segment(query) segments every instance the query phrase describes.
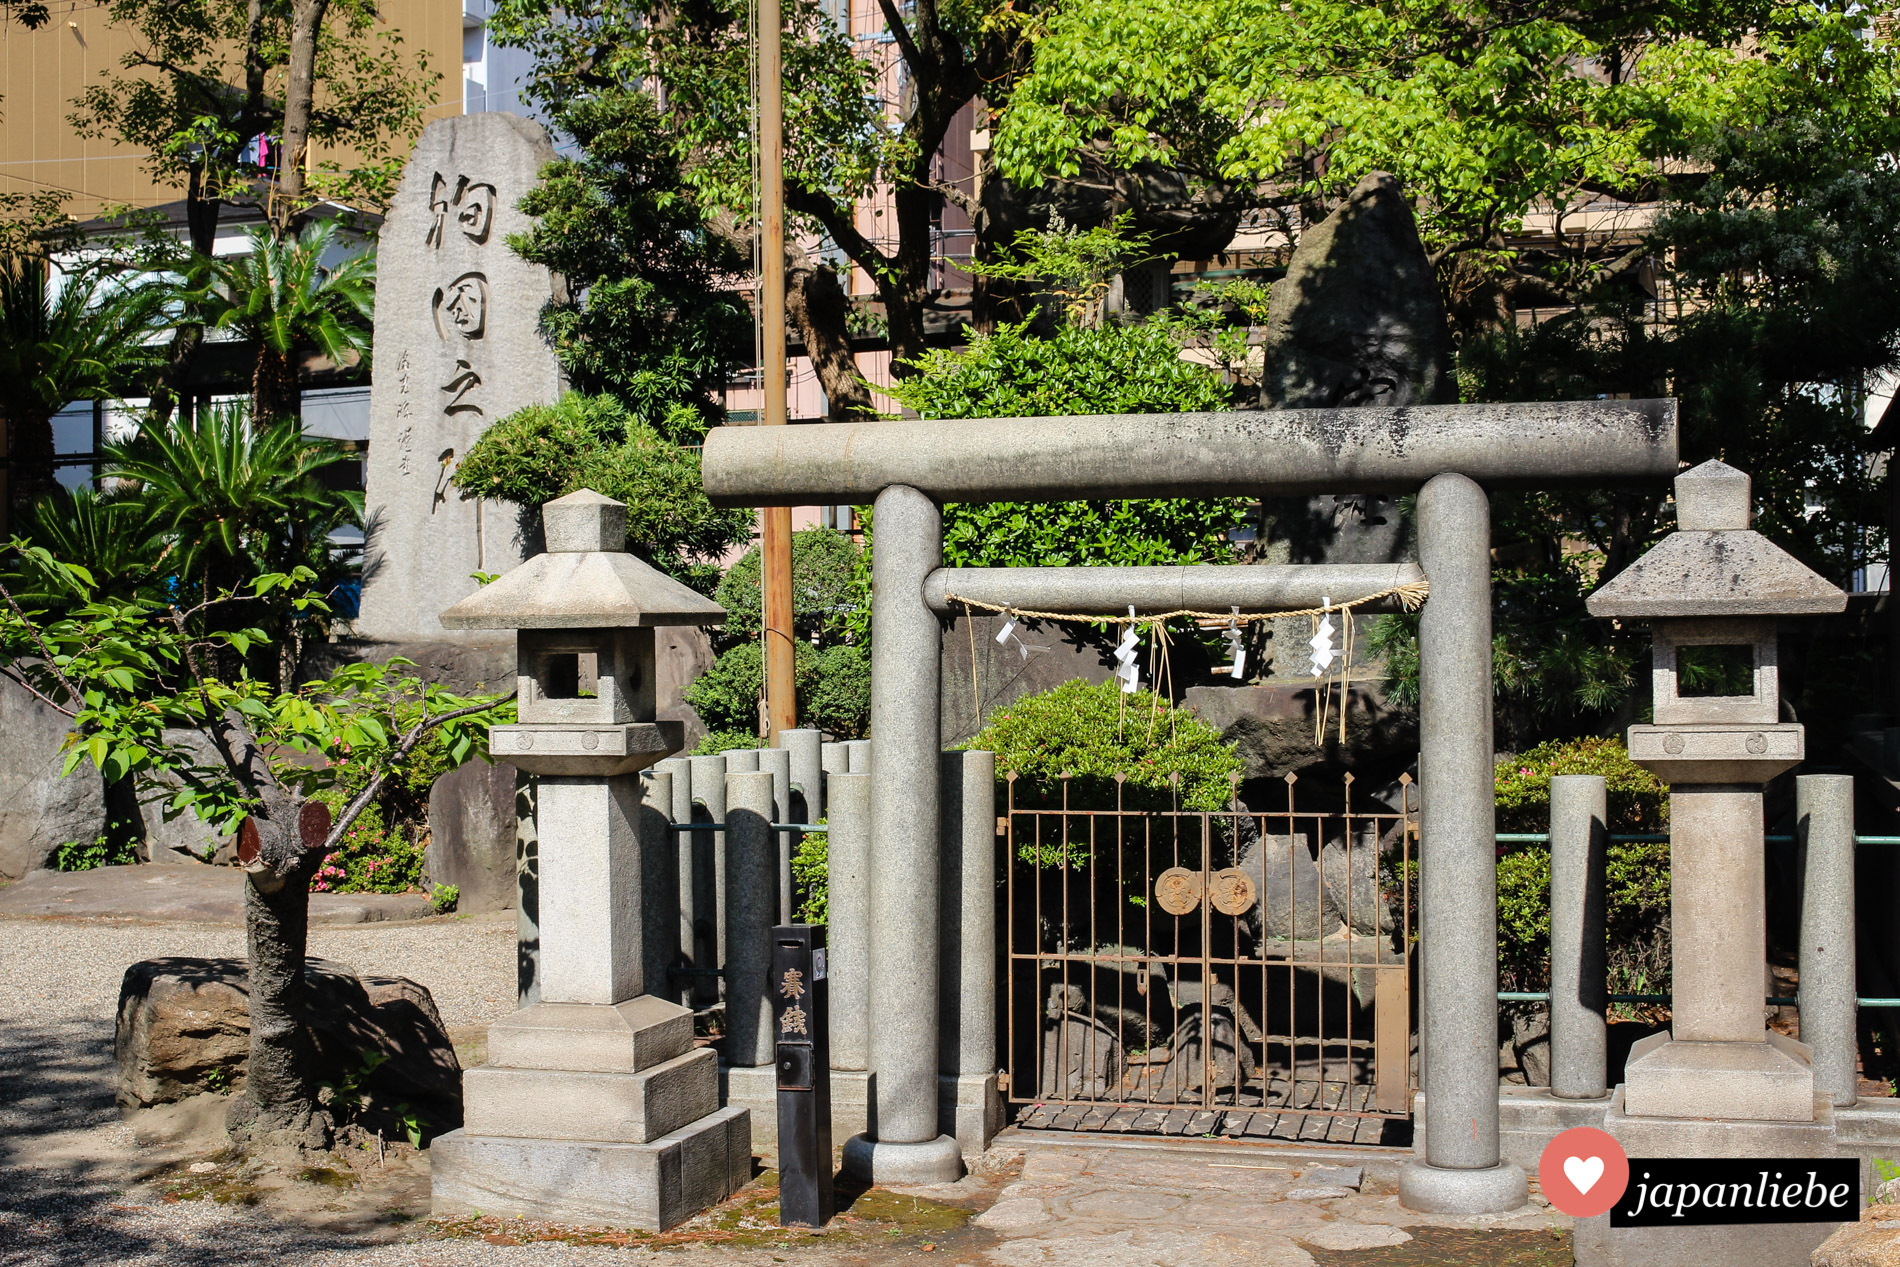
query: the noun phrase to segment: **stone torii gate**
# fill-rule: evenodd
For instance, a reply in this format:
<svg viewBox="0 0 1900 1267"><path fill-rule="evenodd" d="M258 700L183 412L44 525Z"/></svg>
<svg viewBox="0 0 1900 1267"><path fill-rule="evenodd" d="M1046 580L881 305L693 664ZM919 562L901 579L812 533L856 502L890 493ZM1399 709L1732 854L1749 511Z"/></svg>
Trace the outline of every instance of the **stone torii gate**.
<svg viewBox="0 0 1900 1267"><path fill-rule="evenodd" d="M1400 1197L1410 1209L1471 1214L1513 1210L1527 1199L1524 1171L1499 1159L1496 1051L1496 888L1492 721L1489 487L1595 484L1671 477L1677 466L1676 404L1669 400L1494 405L818 424L776 428L717 428L706 437L703 484L714 504L726 507L874 503L871 826L872 849L871 1064L877 1083L873 1133L847 1145L847 1165L879 1181L943 1181L962 1171L955 1140L939 1135L940 627L945 592L1011 603L1154 611L1201 603L1314 605L1323 591L1336 602L1377 593L1395 583L1394 567L1238 567L943 570L942 503L1418 492L1419 563L1430 589L1420 627L1422 1055L1427 1153L1407 1168Z"/></svg>

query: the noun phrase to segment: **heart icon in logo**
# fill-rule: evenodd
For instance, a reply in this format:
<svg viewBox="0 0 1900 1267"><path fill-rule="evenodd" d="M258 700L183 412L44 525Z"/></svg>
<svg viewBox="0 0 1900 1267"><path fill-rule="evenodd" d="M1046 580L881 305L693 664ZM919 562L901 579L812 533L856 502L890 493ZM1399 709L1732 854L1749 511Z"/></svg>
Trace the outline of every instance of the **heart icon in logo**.
<svg viewBox="0 0 1900 1267"><path fill-rule="evenodd" d="M1630 1181L1630 1163L1622 1147L1614 1137L1600 1128L1573 1127L1560 1133L1547 1144L1540 1156L1538 1178L1544 1196L1560 1211L1580 1220L1607 1214L1624 1195Z"/></svg>
<svg viewBox="0 0 1900 1267"><path fill-rule="evenodd" d="M1585 1157L1570 1156L1563 1161L1563 1170L1566 1177L1579 1193L1588 1193L1601 1177L1605 1169L1603 1158L1596 1156Z"/></svg>

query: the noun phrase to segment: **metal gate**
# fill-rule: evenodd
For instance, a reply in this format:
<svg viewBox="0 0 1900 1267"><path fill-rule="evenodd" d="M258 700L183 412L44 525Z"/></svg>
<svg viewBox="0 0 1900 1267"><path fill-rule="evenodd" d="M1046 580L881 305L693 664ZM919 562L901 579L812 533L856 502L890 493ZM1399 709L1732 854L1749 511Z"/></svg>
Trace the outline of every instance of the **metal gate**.
<svg viewBox="0 0 1900 1267"><path fill-rule="evenodd" d="M1284 808L1258 811L1239 804L1237 783L1224 811L1182 808L1178 776L1167 793L1140 792L1123 778L1082 780L1068 775L1039 790L1011 773L1003 838L1006 1035L1008 1096L1020 1127L1398 1144L1408 1137L1413 1076L1411 1006L1412 890L1417 789L1403 777L1394 796L1402 810L1354 794L1354 779L1286 778Z"/></svg>

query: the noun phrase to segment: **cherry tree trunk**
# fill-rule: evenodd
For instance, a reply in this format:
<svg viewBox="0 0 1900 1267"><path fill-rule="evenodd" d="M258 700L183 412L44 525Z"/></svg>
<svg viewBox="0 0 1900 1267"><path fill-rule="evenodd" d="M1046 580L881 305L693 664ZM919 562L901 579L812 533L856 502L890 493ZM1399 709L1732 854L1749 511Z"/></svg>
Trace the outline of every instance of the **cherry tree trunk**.
<svg viewBox="0 0 1900 1267"><path fill-rule="evenodd" d="M328 808L317 802L298 803L274 789L264 797L264 808L242 824L237 857L245 870L250 1029L245 1095L231 1106L228 1123L234 1134L259 1142L294 1143L309 1149L330 1145L335 1124L316 1100L305 972L310 881L324 854L318 848L331 826Z"/></svg>

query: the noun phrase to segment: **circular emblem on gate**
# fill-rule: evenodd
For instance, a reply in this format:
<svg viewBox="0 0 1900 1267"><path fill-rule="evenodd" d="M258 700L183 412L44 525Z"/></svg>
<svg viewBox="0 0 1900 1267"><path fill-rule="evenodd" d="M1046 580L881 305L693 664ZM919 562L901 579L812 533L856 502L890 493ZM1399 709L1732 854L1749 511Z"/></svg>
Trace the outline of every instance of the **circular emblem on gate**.
<svg viewBox="0 0 1900 1267"><path fill-rule="evenodd" d="M1160 874L1154 883L1157 902L1166 913L1176 916L1188 914L1198 907L1202 898L1201 878L1198 872L1179 867L1172 867Z"/></svg>
<svg viewBox="0 0 1900 1267"><path fill-rule="evenodd" d="M529 734L517 734L516 739L516 743L519 748L523 750L531 749L533 745L533 736Z"/></svg>
<svg viewBox="0 0 1900 1267"><path fill-rule="evenodd" d="M583 734L583 747L589 750L594 750L598 748L600 741L600 735L596 732L589 732Z"/></svg>
<svg viewBox="0 0 1900 1267"><path fill-rule="evenodd" d="M1766 736L1759 732L1749 734L1745 742L1746 749L1751 754L1759 755L1765 753L1767 746Z"/></svg>
<svg viewBox="0 0 1900 1267"><path fill-rule="evenodd" d="M1242 871L1236 868L1228 868L1214 874L1209 883L1209 900L1216 910L1230 916L1238 916L1252 907L1256 899L1255 887L1251 879Z"/></svg>
<svg viewBox="0 0 1900 1267"><path fill-rule="evenodd" d="M1678 734L1670 734L1664 737L1662 745L1665 751L1672 755L1677 755L1684 751L1684 738Z"/></svg>

